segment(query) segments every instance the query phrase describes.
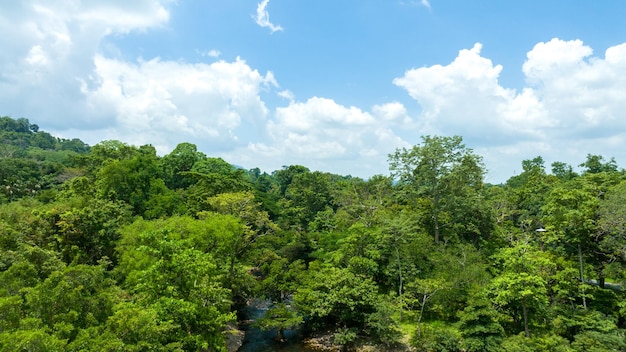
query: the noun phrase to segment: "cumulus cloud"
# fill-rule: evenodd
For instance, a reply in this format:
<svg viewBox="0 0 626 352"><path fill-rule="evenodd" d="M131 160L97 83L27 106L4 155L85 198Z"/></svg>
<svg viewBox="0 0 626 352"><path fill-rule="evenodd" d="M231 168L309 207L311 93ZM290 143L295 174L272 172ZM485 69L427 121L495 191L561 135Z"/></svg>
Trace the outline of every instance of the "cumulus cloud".
<svg viewBox="0 0 626 352"><path fill-rule="evenodd" d="M262 0L257 6L256 16L254 18L256 23L260 26L264 28L269 28L272 33L279 31L283 31L283 28L279 25L275 25L271 23L269 17L269 13L266 9L267 5L269 4L269 0Z"/></svg>
<svg viewBox="0 0 626 352"><path fill-rule="evenodd" d="M525 90L518 94L513 90L502 87L497 81L503 66L493 64L490 60L479 55L483 46L477 42L472 49L461 50L455 60L447 66L437 65L408 70L403 77L395 78L393 83L405 89L422 107L421 119L426 131L433 133L450 133L462 135L470 139L506 142L514 135L518 138L532 138L545 127L554 124L545 114L540 102L532 90Z"/></svg>
<svg viewBox="0 0 626 352"><path fill-rule="evenodd" d="M384 121L395 122L404 125L408 125L413 122L412 118L408 115L407 111L404 105L398 102L385 103L387 104L377 105L373 106L372 109L373 114Z"/></svg>
<svg viewBox="0 0 626 352"><path fill-rule="evenodd" d="M4 5L0 15L0 27L7 35L0 37L0 45L11 49L12 56L0 52L0 101L4 108L3 114L27 117L54 132L69 137L79 137L92 144L105 139L117 139L137 145L149 143L156 145L161 152L167 152L180 142L189 141L217 151L232 148L251 134L247 126L258 124L262 128L269 111L260 97L261 92L277 84L271 72L262 75L239 58L231 62L219 61L210 64L154 59L129 62L116 56L108 56L101 50L110 35L165 26L170 17L164 1L149 0L129 1L112 1L101 3L75 1L53 2L31 0ZM207 54L216 58L220 52L211 49Z"/></svg>
<svg viewBox="0 0 626 352"><path fill-rule="evenodd" d="M260 100L259 93L264 86L276 84L271 72L263 76L239 58L233 62L220 61L210 64L192 64L156 59L131 63L105 57L98 55L95 60L97 76L100 84L94 88L83 87L88 105L94 107L92 114L96 116L99 112L106 116L113 116L115 120L109 122L117 129L117 133L133 140L136 144L159 143L172 147L178 138L187 138L191 141L202 141L203 146L216 150L226 149L237 143L237 135L232 134L242 123L253 124L264 120L268 112L264 103ZM149 129L151 134L141 133Z"/></svg>
<svg viewBox="0 0 626 352"><path fill-rule="evenodd" d="M473 48L461 50L456 58L447 65L437 65L412 69L392 82L405 89L409 95L419 103L422 109L419 118L427 133L459 134L496 163L512 159L519 163L522 156L543 155L548 159L569 161L573 157L581 158L588 153L599 153L609 156L617 153L608 145L622 139L626 128L626 120L621 117L626 108L626 102L622 97L626 96L626 43L606 49L604 57L592 56L594 51L580 40L564 41L557 38L550 41L538 43L527 55L523 68L527 86L519 90L505 88L497 82L503 67L480 55L482 47L478 42ZM515 157L510 156L513 150L517 153Z"/></svg>
<svg viewBox="0 0 626 352"><path fill-rule="evenodd" d="M606 50L604 59L592 56L593 52L591 48L583 44L581 40L567 41L554 39L546 43L538 43L528 54L522 69L531 87L544 103L545 107L554 118L555 122L553 133L566 137L584 138L589 137L607 137L626 128L626 120L622 117L626 107L626 102L622 97L626 96L626 43L611 47Z"/></svg>
<svg viewBox="0 0 626 352"><path fill-rule="evenodd" d="M272 171L286 164L302 164L315 169L362 176L387 172L387 154L397 147L408 146L424 134L462 135L468 145L484 156L488 167L492 170L515 170L523 159L541 155L549 162L559 160L576 165L588 153L614 156L623 164L626 160L626 118L626 43L610 47L598 55L580 40L554 39L536 44L528 53L522 71L525 77L525 85L516 89L505 87L499 82L503 67L483 56L481 43L462 50L450 63L410 69L392 81L420 105L415 113L397 100L368 107L343 105L330 97L296 98L298 92L279 86L272 72L261 73L242 59L220 60L218 50L204 51L211 63L154 58L130 59L114 47L112 37L167 27L170 19L169 0L109 1L105 2L24 0L3 3L0 8L0 102L6 115L29 118L47 130L69 138L79 137L92 144L105 139L118 139L135 144L152 143L163 154L181 142L192 142L208 154L217 153L233 163ZM258 5L256 21L274 32L281 27L271 24L266 9L270 0L264 0ZM506 171L491 178L499 182L512 174ZM267 107L264 97L270 97L277 106Z"/></svg>
<svg viewBox="0 0 626 352"><path fill-rule="evenodd" d="M0 12L0 44L3 49L0 54L0 101L7 114L20 114L27 111L30 118L57 128L64 128L77 125L76 117L87 125L101 123L92 120L86 113L87 108L81 89L82 84L98 84L97 77L93 76L95 67L94 56L99 49L100 43L108 36L164 26L169 19L169 12L163 2L155 0L91 2L87 1L56 1L26 0L4 3Z"/></svg>
<svg viewBox="0 0 626 352"><path fill-rule="evenodd" d="M313 97L304 102L292 101L287 107L277 107L274 118L267 123L268 140L260 143L251 143L245 151L238 152L239 159L245 159L244 154L253 155L255 160L277 169L283 165L302 164L322 170L327 170L329 161L334 163L333 168L334 172L356 175L371 175L386 170L387 154L396 147L409 145L396 135L393 129L406 121L406 109L399 103L393 103L372 107L372 114L353 106L344 106L329 98Z"/></svg>

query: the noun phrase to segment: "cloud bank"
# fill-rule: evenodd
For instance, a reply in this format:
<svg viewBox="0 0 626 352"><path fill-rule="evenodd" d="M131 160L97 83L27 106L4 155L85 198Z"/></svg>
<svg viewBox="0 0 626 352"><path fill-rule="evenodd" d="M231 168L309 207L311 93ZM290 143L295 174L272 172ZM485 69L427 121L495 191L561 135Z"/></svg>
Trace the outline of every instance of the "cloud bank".
<svg viewBox="0 0 626 352"><path fill-rule="evenodd" d="M170 1L145 0L132 2L110 1L105 4L84 1L51 2L31 0L3 4L0 13L0 44L5 49L0 52L0 114L28 118L45 129L66 137L79 137L91 144L107 139L117 139L136 145L151 143L163 154L182 142L192 142L209 155L221 156L235 164L271 171L290 164L302 164L314 169L364 177L387 173L387 155L398 147L408 147L425 134L462 135L467 145L483 156L489 171L488 182L502 182L519 170L521 161L541 154L548 161L563 161L576 165L588 153L614 156L622 166L626 161L625 139L626 123L626 43L610 47L600 57L580 40L565 41L557 38L536 44L527 54L522 70L526 84L519 89L504 87L498 82L503 67L482 56L480 43L461 51L449 63L408 69L401 77L389 77L389 82L401 88L420 108L413 112L397 99L371 106L347 106L330 97L316 96L301 98L287 87L280 87L279 73L261 72L241 58L204 62L150 58L125 59L109 39L132 32L145 32L169 26ZM267 4L266 0L257 7L263 18ZM218 50L213 51L203 59L217 60Z"/></svg>
<svg viewBox="0 0 626 352"><path fill-rule="evenodd" d="M456 59L446 66L437 65L408 70L404 76L393 79L395 84L405 89L409 95L419 103L423 110L420 115L426 126L425 130L432 133L459 134L478 150L484 153L491 164L506 162L514 157L517 163L533 155L543 155L554 161L561 160L569 162L574 158L583 158L589 152L624 158L624 153L614 147L623 143L626 124L623 114L626 102L622 97L626 95L626 43L608 48L603 57L592 56L593 50L580 40L565 41L556 38L546 42L537 43L528 53L522 69L528 85L519 91L503 87L497 82L502 67L481 56L481 44L476 44L472 49L460 51Z"/></svg>

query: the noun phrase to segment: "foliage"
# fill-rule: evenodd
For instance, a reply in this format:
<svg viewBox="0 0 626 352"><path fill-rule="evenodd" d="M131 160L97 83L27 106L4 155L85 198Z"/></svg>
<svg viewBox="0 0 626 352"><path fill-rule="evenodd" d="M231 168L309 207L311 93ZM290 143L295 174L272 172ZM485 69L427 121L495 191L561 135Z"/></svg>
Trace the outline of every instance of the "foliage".
<svg viewBox="0 0 626 352"><path fill-rule="evenodd" d="M311 273L311 277L305 283L294 295L296 307L312 320L312 324L319 328L337 325L349 328L356 328L363 329L366 325L367 316L375 312L379 299L375 283L371 280L360 277L345 269L333 268L323 268Z"/></svg>
<svg viewBox="0 0 626 352"><path fill-rule="evenodd" d="M467 199L473 197L474 193L482 187L484 171L481 158L463 144L461 136L445 137L439 137L423 136L423 145L417 145L410 149L403 148L390 155L390 169L402 187L403 196L410 205L423 207L425 215L423 222L433 236L436 243L445 238L443 234L454 235L464 235L468 229L461 229L458 234L447 229L462 225L455 222L452 217L456 209L455 199ZM475 235L483 235L480 230Z"/></svg>
<svg viewBox="0 0 626 352"><path fill-rule="evenodd" d="M466 350L470 352L479 351L498 351L504 334L504 330L499 322L499 315L491 301L482 295L476 295L471 298L467 307L459 312L459 331L463 340L462 344Z"/></svg>
<svg viewBox="0 0 626 352"><path fill-rule="evenodd" d="M367 341L383 351L407 343L421 351L625 351L626 308L624 293L626 255L624 202L626 198L625 174L613 159L587 154L578 173L568 164L555 162L549 175L540 156L522 162L523 172L500 185L484 184L482 158L464 145L461 137L424 136L417 146L397 150L389 156L391 174L362 179L317 171L295 164L269 173L257 169L243 170L218 157L209 157L189 143L181 143L170 153L160 157L152 145L132 146L118 140L103 141L91 147L79 140L57 138L25 119L0 118L0 351L226 351L225 333L244 313L246 302L252 298L268 299L269 309L254 325L275 332L280 341L286 329L334 334L334 342L348 349Z"/></svg>
<svg viewBox="0 0 626 352"><path fill-rule="evenodd" d="M411 344L417 351L424 352L452 352L459 351L461 347L461 335L455 327L438 322L433 322L425 326L412 337Z"/></svg>
<svg viewBox="0 0 626 352"><path fill-rule="evenodd" d="M554 270L554 264L547 255L528 243L517 243L512 247L504 248L494 256L499 273L491 282L488 294L501 312L512 318L513 325L510 329L514 334L523 329L526 337L530 337L530 326L539 326L543 320L549 302L548 295L548 280Z"/></svg>
<svg viewBox="0 0 626 352"><path fill-rule="evenodd" d="M263 330L276 330L277 333L276 340L281 341L285 339L283 334L284 330L292 329L303 323L303 318L300 316L290 307L283 303L279 303L274 305L266 311L264 316L256 320L254 324L257 327Z"/></svg>

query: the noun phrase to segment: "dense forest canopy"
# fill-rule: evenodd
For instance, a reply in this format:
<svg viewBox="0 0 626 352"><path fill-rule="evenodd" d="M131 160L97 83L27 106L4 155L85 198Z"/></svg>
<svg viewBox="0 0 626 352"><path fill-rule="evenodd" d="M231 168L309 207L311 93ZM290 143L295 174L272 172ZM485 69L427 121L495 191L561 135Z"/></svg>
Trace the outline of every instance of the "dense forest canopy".
<svg viewBox="0 0 626 352"><path fill-rule="evenodd" d="M0 351L224 351L248 299L263 298L271 304L265 315L254 323L260 328L274 331L280 340L285 330L297 327L307 333L330 333L335 343L349 349L364 341L381 349L409 344L420 351L625 351L626 302L622 288L626 280L626 173L612 160L599 155L581 156L580 173L566 163L554 162L548 172L542 157L521 161L523 172L500 185L485 184L483 159L463 144L462 137L423 136L421 144L389 154L390 175L376 175L366 180L311 170L302 165L290 165L270 173L238 168L222 159L205 155L191 143L181 143L170 153L160 157L152 145L132 146L119 141L104 141L91 147L77 139L58 139L23 118L0 117Z"/></svg>

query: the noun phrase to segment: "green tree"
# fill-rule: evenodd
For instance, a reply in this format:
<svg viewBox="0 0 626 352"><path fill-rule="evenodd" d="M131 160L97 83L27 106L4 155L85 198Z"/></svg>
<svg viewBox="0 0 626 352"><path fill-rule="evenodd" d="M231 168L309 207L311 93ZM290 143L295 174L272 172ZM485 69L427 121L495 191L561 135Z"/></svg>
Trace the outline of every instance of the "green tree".
<svg viewBox="0 0 626 352"><path fill-rule="evenodd" d="M609 261L619 266L615 270L611 270L614 278L626 279L623 275L623 267L626 262L626 210L623 205L626 204L626 181L621 183L609 189L604 197L600 202L598 210L598 235L601 239L599 245L600 250L607 254Z"/></svg>
<svg viewBox="0 0 626 352"><path fill-rule="evenodd" d="M417 321L417 336L421 337L422 332L421 325L427 303L439 292L446 289L448 287L448 283L444 280L439 278L427 278L423 279L417 279L408 284L407 288L411 293L414 299L419 306L419 309Z"/></svg>
<svg viewBox="0 0 626 352"><path fill-rule="evenodd" d="M337 219L338 225L344 228L351 226L355 222L359 222L363 224L367 227L373 227L381 223L388 209L394 206L393 199L393 178L380 175L375 175L366 181L358 178L352 178L338 182L336 187L333 190L333 198L337 208Z"/></svg>
<svg viewBox="0 0 626 352"><path fill-rule="evenodd" d="M302 283L304 273L306 269L305 265L302 261L298 260L290 263L286 258L277 257L272 260L264 262L260 268L263 275L259 285L259 289L262 295L268 298L273 302L284 303L289 299Z"/></svg>
<svg viewBox="0 0 626 352"><path fill-rule="evenodd" d="M175 147L173 151L163 157L161 161L161 166L163 170L165 184L168 188L172 189L187 188L196 181L193 178L183 173L191 171L196 163L207 158L205 154L198 152L196 145L189 143L180 143Z"/></svg>
<svg viewBox="0 0 626 352"><path fill-rule="evenodd" d="M562 181L565 181L570 180L578 176L573 170L572 166L562 162L554 162L551 164L551 168L552 174Z"/></svg>
<svg viewBox="0 0 626 352"><path fill-rule="evenodd" d="M318 213L328 208L333 208L334 205L331 190L329 175L321 172L305 172L294 175L291 181L285 192L284 214L288 223L302 230L307 230L309 225L315 218Z"/></svg>
<svg viewBox="0 0 626 352"><path fill-rule="evenodd" d="M20 326L17 330L5 332L0 332L0 351L5 352L19 352L23 351L44 352L61 352L65 351L67 340L59 337L54 334L51 329L43 325L39 319L33 318L28 318L20 321Z"/></svg>
<svg viewBox="0 0 626 352"><path fill-rule="evenodd" d="M584 173L593 174L604 172L614 172L618 171L617 163L613 157L608 161L604 160L603 156L597 155L588 154L586 161L580 164L579 166L584 168Z"/></svg>
<svg viewBox="0 0 626 352"><path fill-rule="evenodd" d="M143 146L136 150L133 157L119 160L113 160L108 162L98 171L96 185L98 195L102 198L112 200L120 200L125 202L132 206L134 214L139 215L144 215L148 209L149 200L156 195L168 192L162 180L157 180L159 175L158 160L154 147L150 146Z"/></svg>
<svg viewBox="0 0 626 352"><path fill-rule="evenodd" d="M277 180L279 185L280 195L284 196L289 186L292 182L295 176L301 174L309 173L310 171L309 169L303 166L299 165L293 165L289 166L283 166L281 170L275 170L272 174Z"/></svg>
<svg viewBox="0 0 626 352"><path fill-rule="evenodd" d="M54 236L57 247L62 254L64 259L68 263L77 260L82 263L95 264L105 257L116 261L115 242L118 238L117 229L131 222L131 207L120 201L115 202L98 199L92 199L84 203L78 202L69 209L57 215L56 232Z"/></svg>
<svg viewBox="0 0 626 352"><path fill-rule="evenodd" d="M409 204L418 205L421 198L428 203L422 205L427 215L424 222L428 225L429 232L433 235L435 243L439 243L445 229L453 225L450 218L454 204L451 200L455 194L460 195L482 187L484 171L481 158L463 144L461 136L446 137L432 136L423 136L421 145L417 145L410 149L402 148L389 156L390 168L393 177L397 179L402 191L401 196L407 200Z"/></svg>
<svg viewBox="0 0 626 352"><path fill-rule="evenodd" d="M504 334L504 330L498 321L498 313L489 299L483 295L474 295L470 300L466 308L459 312L459 327L460 333L463 339L463 344L468 352L480 352L499 351Z"/></svg>
<svg viewBox="0 0 626 352"><path fill-rule="evenodd" d="M150 247L157 245L150 242L161 234L166 242L183 249L188 248L193 248L207 254L213 260L213 264L217 266L219 283L225 287L238 289L232 291L243 295L251 275L240 264L242 250L247 244L245 240L246 228L235 216L206 212L198 219L187 216L173 216L166 219L150 220L139 220L130 225L120 229L121 237L118 242L119 262L116 269L120 276L128 280L133 272L140 272L151 266L155 265L159 257L146 250L146 246Z"/></svg>
<svg viewBox="0 0 626 352"><path fill-rule="evenodd" d="M167 229L142 231L137 238L140 242L135 255L143 253L143 260L127 273L125 285L136 298L139 305L155 311L160 325L164 326L168 334L163 337L166 343L180 342L184 350L198 350L205 349L221 351L226 349L222 332L226 325L234 319L234 315L230 313L230 291L222 285L222 273L211 254L198 249L194 244L193 238L181 238L180 234ZM168 324L173 324L175 328L169 329Z"/></svg>
<svg viewBox="0 0 626 352"><path fill-rule="evenodd" d="M526 337L530 337L530 327L541 322L546 313L546 309L549 303L548 294L548 280L555 270L555 266L548 256L530 244L519 242L513 246L501 249L494 257L498 272L489 286L489 296L500 309L511 317L516 325L521 325Z"/></svg>
<svg viewBox="0 0 626 352"><path fill-rule="evenodd" d="M281 342L285 340L284 331L288 329L292 329L303 323L303 318L300 316L289 306L284 303L277 303L265 312L264 316L256 320L254 324L257 327L263 330L275 330L277 334L275 339Z"/></svg>
<svg viewBox="0 0 626 352"><path fill-rule="evenodd" d="M444 321L455 321L456 314L468 305L467 301L473 292L480 290L489 284L491 277L487 270L488 268L484 257L476 248L469 244L460 244L436 248L428 253L428 261L430 265L431 275L442 280L446 283L446 287L434 296L431 303L431 315L436 315L440 319Z"/></svg>
<svg viewBox="0 0 626 352"><path fill-rule="evenodd" d="M255 195L250 191L242 191L244 192L221 193L208 199L208 203L215 212L222 214L228 214L237 217L256 235L260 236L272 232L277 231L278 227L271 221L267 212L262 209L262 204L256 200Z"/></svg>
<svg viewBox="0 0 626 352"><path fill-rule="evenodd" d="M0 158L0 203L8 201L13 201L23 197L33 197L45 190L52 189L58 185L56 178L61 172L63 168L61 164L41 162L24 158Z"/></svg>
<svg viewBox="0 0 626 352"><path fill-rule="evenodd" d="M123 345L123 350L128 351L167 351L182 350L181 342L174 342L168 341L168 336L172 336L179 327L169 319L163 319L159 315L156 309L131 302L121 302L115 306L113 314L106 322L106 332L109 332L112 337L119 340ZM93 337L86 339L86 342L93 342Z"/></svg>
<svg viewBox="0 0 626 352"><path fill-rule="evenodd" d="M183 176L191 178L196 181L189 187L185 193L187 204L188 214L195 215L202 211L206 211L212 209L207 199L222 193L233 193L245 191L252 189L252 185L246 178L245 171L234 166L219 158L204 158L195 163L191 171L179 173Z"/></svg>
<svg viewBox="0 0 626 352"><path fill-rule="evenodd" d="M346 269L334 268L325 268L311 271L311 275L295 293L294 298L298 310L302 312L309 325L318 329L336 326L348 329L352 328L365 329L367 317L376 311L377 304L380 298L377 293L377 287L373 281L356 275Z"/></svg>
<svg viewBox="0 0 626 352"><path fill-rule="evenodd" d="M511 191L513 195L514 212L512 212L514 225L524 234L534 231L543 226L542 219L543 214L542 207L547 202L547 198L550 192L557 184L557 178L546 174L543 158L539 156L532 159L522 161L523 172L519 175L510 178L506 184L507 190Z"/></svg>
<svg viewBox="0 0 626 352"><path fill-rule="evenodd" d="M461 338L460 334L454 326L438 322L434 322L429 324L425 324L420 334L413 335L410 342L417 352L436 352L457 351L461 351Z"/></svg>
<svg viewBox="0 0 626 352"><path fill-rule="evenodd" d="M427 260L429 251L433 250L433 239L418 227L414 216L406 211L402 211L394 215L388 214L381 228L381 234L374 243L380 248L377 253L380 258L374 258L379 261L387 280L382 283L389 287L394 287L398 295L399 319L403 320L403 309L407 304L405 298L406 284L416 281L418 273L428 270L430 264Z"/></svg>
<svg viewBox="0 0 626 352"><path fill-rule="evenodd" d="M544 215L543 221L546 225L546 231L543 237L545 242L565 254L577 258L580 268L580 282L585 283L583 267L587 261L593 264L600 281L604 281L603 269L607 261L606 254L599 250L600 238L596 236L598 229L596 220L600 199L600 195L604 193L604 186L600 186L593 180L600 175L591 174L576 178L553 189L550 193L547 202L543 208ZM585 295L583 295L583 306L586 307Z"/></svg>
<svg viewBox="0 0 626 352"><path fill-rule="evenodd" d="M38 319L46 326L62 338L70 341L75 338L79 330L103 324L112 313L112 309L117 300L119 289L113 280L109 277L105 269L108 263L93 266L81 265L69 266L62 270L51 273L49 277L35 287L25 290L25 305L28 309L29 315Z"/></svg>
<svg viewBox="0 0 626 352"><path fill-rule="evenodd" d="M94 175L98 169L110 162L127 159L131 159L137 155L138 149L120 141L114 140L107 140L99 143L90 148L89 153L85 155L81 155L77 156L75 161L77 166L85 168L90 174Z"/></svg>

